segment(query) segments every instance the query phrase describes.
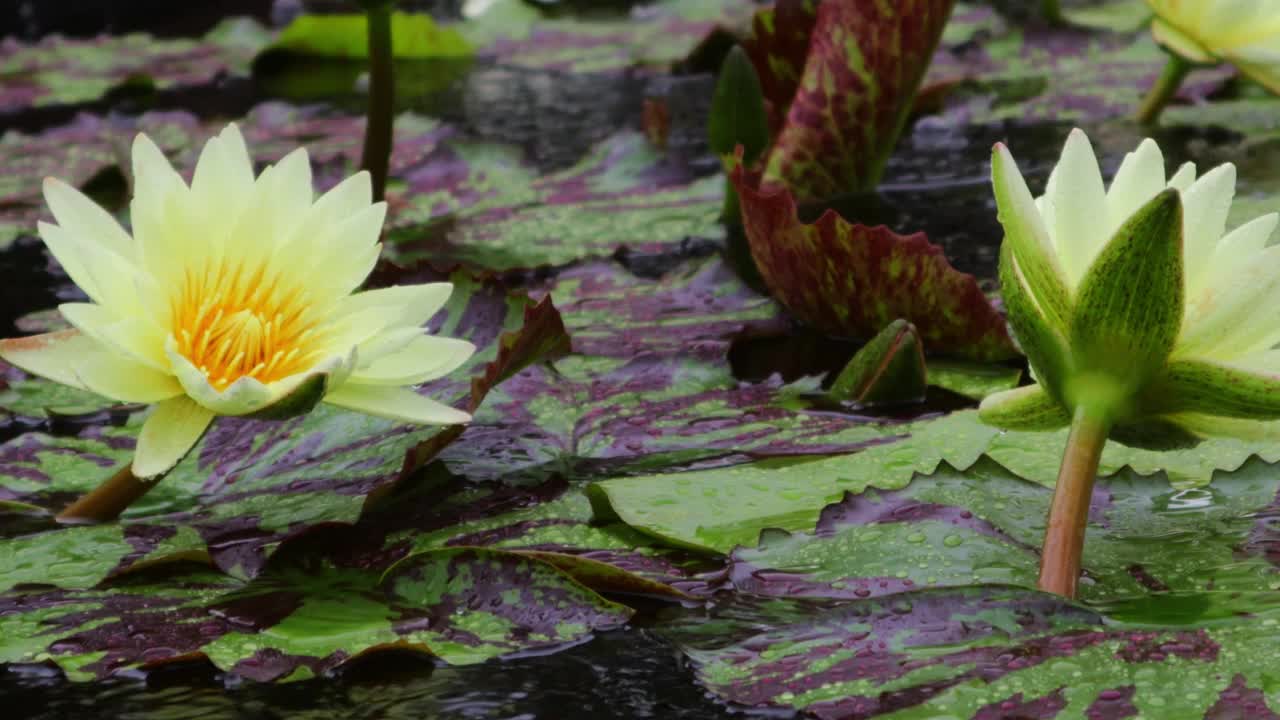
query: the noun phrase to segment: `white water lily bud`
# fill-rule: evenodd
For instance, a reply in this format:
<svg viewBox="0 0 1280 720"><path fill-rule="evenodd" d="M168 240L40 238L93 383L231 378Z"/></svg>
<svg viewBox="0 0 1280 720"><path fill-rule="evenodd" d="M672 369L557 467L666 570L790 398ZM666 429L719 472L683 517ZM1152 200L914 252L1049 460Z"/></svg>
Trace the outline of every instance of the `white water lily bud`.
<svg viewBox="0 0 1280 720"><path fill-rule="evenodd" d="M1147 140L1126 157L1109 188L1104 184L1088 138L1077 129L1070 136L1042 197L1033 199L1008 150L999 144L993 154L993 184L1005 237L1001 252L1001 278L1011 325L1029 359L1038 385L989 396L980 411L988 423L1012 429L1045 429L1067 425L1081 406L1109 421L1116 439L1137 438L1154 443L1179 427L1194 435L1237 433L1240 419L1280 419L1280 298L1280 247L1266 247L1278 218L1268 214L1227 233L1224 228L1234 192L1235 170L1228 163L1196 179L1194 167L1188 164L1166 180L1163 157L1154 141Z"/></svg>
<svg viewBox="0 0 1280 720"><path fill-rule="evenodd" d="M475 352L471 342L427 335L422 325L444 305L453 288L447 282L356 292L378 260L385 203L371 203L370 176L362 171L315 199L307 151L298 149L256 177L244 141L234 124L204 146L189 187L151 140L140 134L133 145L132 235L79 191L57 180L46 179L44 193L57 224L40 223L41 239L90 302L64 304L58 309L75 330L0 341L0 357L29 372L123 402L158 404L142 428L132 469L137 478L155 477L168 471L191 449L216 415L286 416L306 411L320 401L374 415L421 424L467 423L469 415L420 395L409 387L441 376L459 367Z"/></svg>

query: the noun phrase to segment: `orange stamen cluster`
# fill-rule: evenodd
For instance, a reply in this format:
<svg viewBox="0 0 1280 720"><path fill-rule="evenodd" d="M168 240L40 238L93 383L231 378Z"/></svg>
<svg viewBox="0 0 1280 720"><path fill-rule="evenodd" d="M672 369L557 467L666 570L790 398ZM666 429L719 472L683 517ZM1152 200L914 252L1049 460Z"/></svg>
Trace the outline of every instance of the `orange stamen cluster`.
<svg viewBox="0 0 1280 720"><path fill-rule="evenodd" d="M233 265L224 260L199 268L187 268L182 289L172 302L173 333L179 352L204 373L211 385L220 391L245 376L269 383L307 369L318 360L317 321L301 288L283 285L280 278L262 266L246 269L243 264Z"/></svg>

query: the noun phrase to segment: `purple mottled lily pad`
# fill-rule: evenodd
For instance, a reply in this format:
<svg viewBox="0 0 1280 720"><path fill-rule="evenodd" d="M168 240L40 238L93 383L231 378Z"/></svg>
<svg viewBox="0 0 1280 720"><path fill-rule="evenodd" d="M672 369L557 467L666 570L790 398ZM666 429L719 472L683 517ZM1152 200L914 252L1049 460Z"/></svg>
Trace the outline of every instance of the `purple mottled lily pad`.
<svg viewBox="0 0 1280 720"><path fill-rule="evenodd" d="M668 67L683 60L715 31L734 32L745 28L750 21L753 4L750 0L663 0L634 8L629 17L589 17L573 19L544 18L517 2L500 2L471 26L459 28L474 39L480 54L501 64L532 69L579 73L620 72L637 66Z"/></svg>
<svg viewBox="0 0 1280 720"><path fill-rule="evenodd" d="M846 720L884 716L899 718L952 717L997 718L1117 717L1127 706L1155 710L1162 717L1269 717L1268 667L1276 661L1275 632L1242 622L1193 628L1171 627L1132 629L1105 622L1103 616L1057 597L1022 589L964 587L904 593L847 603L838 607L796 605L792 613L804 619L763 625L751 612L727 608L711 634L693 624L668 631L692 659L699 679L725 700L746 706L797 709L824 720Z"/></svg>
<svg viewBox="0 0 1280 720"><path fill-rule="evenodd" d="M363 654L389 648L417 650L456 664L479 662L492 657L579 641L593 631L615 627L627 621L632 611L604 599L542 559L499 550L462 548L431 551L406 558L383 575L380 571L342 567L312 559L278 564L250 583L203 571L166 576L155 581L120 582L103 589L14 592L0 598L0 663L53 661L74 679L102 679L118 673L178 661L207 658L219 668L256 681L298 679L330 671Z"/></svg>
<svg viewBox="0 0 1280 720"><path fill-rule="evenodd" d="M888 595L914 588L993 584L1036 587L1038 552L1052 490L1019 478L985 460L964 472L946 470L917 478L901 490L868 490L825 508L813 532L766 535L756 547L736 549L731 556L730 579L739 590L765 596L851 599ZM1080 596L1085 601L1123 605L1139 602L1151 593L1220 593L1211 612L1220 616L1275 604L1258 598L1269 594L1280 576L1268 553L1268 521L1252 519L1272 514L1280 482L1264 463L1254 462L1233 473L1219 473L1214 485L1201 489L1174 489L1161 479L1123 472L1098 481L1091 506ZM1142 538L1163 538L1157 546Z"/></svg>
<svg viewBox="0 0 1280 720"><path fill-rule="evenodd" d="M257 50L266 43L269 34L252 20L234 19L225 22L202 39L161 39L142 34L76 39L52 34L35 43L25 43L14 37L0 38L0 75L6 79L0 90L0 113L12 112L27 107L93 101L111 90L139 83L159 89L206 84L220 77L233 74L245 75Z"/></svg>
<svg viewBox="0 0 1280 720"><path fill-rule="evenodd" d="M943 113L947 123L985 123L1015 120L1022 122L1039 120L1084 123L1131 116L1145 93L1160 74L1169 56L1152 40L1146 29L1110 33L1040 25L1017 26L999 18L989 6L959 5L925 80L925 87L950 87ZM1232 76L1234 71L1226 66L1195 70L1179 90L1178 97L1181 102L1202 102Z"/></svg>
<svg viewBox="0 0 1280 720"><path fill-rule="evenodd" d="M746 330L764 331L789 327L779 304L751 289L718 257L677 268L656 279L638 277L612 262L594 262L568 268L533 293L536 298L544 291L562 311L576 352L587 355L629 358L644 353L691 353L713 360L723 358L731 339Z"/></svg>
<svg viewBox="0 0 1280 720"><path fill-rule="evenodd" d="M456 135L446 140L417 166L402 173L405 191L390 197L390 257L405 261L428 258L435 262L450 260L497 270L564 264L590 257L609 256L623 248L643 253L677 250L692 237L718 241L724 234L719 222L724 183L714 176L700 178L651 147L640 132L622 132L603 140L573 167L548 174L539 173L515 147L475 142Z"/></svg>

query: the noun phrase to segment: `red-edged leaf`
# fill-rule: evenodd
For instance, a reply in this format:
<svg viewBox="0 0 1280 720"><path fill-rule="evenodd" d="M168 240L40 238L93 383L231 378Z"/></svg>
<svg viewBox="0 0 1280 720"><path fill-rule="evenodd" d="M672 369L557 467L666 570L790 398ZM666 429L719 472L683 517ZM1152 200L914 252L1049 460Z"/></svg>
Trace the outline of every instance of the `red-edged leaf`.
<svg viewBox="0 0 1280 720"><path fill-rule="evenodd" d="M801 223L790 191L760 189L758 173L748 174L740 163L729 174L740 196L743 222L753 258L772 294L798 318L833 335L868 338L899 317L916 325L928 351L983 361L1005 360L1017 355L1003 318L990 304L972 276L953 269L938 246L931 244L922 232L903 237L883 226L871 227L849 223L830 209L812 224Z"/></svg>
<svg viewBox="0 0 1280 720"><path fill-rule="evenodd" d="M766 163L766 185L784 184L799 198L816 198L874 187L911 109L915 93L926 70L955 0L901 0L891 3L880 0L828 0L819 5L801 81Z"/></svg>
<svg viewBox="0 0 1280 720"><path fill-rule="evenodd" d="M774 6L761 9L754 15L751 35L744 44L744 48L756 69L769 110L770 127L775 130L780 128L798 88L809 51L810 37L817 18L818 0L777 0Z"/></svg>

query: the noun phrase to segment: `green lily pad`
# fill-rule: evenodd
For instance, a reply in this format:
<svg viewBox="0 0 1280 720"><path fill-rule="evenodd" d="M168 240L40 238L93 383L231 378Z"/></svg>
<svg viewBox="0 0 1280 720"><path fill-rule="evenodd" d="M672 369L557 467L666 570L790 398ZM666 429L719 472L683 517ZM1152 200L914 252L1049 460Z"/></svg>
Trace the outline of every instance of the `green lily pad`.
<svg viewBox="0 0 1280 720"><path fill-rule="evenodd" d="M368 56L368 22L365 13L351 14L300 15L281 31L272 43L262 50L262 54L294 54L306 56L336 57L364 61ZM472 54L473 50L465 38L456 30L439 26L429 15L394 11L391 18L391 40L393 56L400 59L419 59L464 57Z"/></svg>
<svg viewBox="0 0 1280 720"><path fill-rule="evenodd" d="M895 490L906 487L916 473L933 474L942 463L964 471L984 455L1032 483L1052 487L1061 458L1066 433L1000 432L982 425L973 411L960 411L938 419L883 427L881 440L854 454L811 458L780 458L724 468L607 480L590 485L589 492L598 518L619 520L670 545L704 552L727 553L739 545L754 546L764 530L808 531L814 527L824 507L839 500L845 492L861 493L869 488ZM1280 459L1280 443L1210 438L1193 449L1165 452L1140 450L1109 442L1104 451L1099 473L1107 477L1128 468L1141 475L1164 474L1152 481L1181 488L1205 486L1218 470L1235 470L1254 456L1273 462ZM712 515L702 511L707 505L718 508Z"/></svg>

